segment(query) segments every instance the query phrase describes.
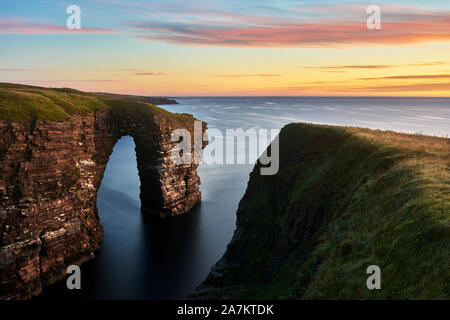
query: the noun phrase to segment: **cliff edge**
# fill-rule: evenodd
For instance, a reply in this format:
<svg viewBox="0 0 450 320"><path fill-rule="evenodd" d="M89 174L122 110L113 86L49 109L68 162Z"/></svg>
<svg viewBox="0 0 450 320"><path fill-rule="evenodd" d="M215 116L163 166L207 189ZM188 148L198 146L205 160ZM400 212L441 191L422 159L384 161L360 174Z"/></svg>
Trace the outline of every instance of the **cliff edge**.
<svg viewBox="0 0 450 320"><path fill-rule="evenodd" d="M280 170L275 176L261 176L258 163L251 174L247 189L237 211L237 228L224 256L213 268L206 280L191 297L198 299L226 298L266 299L450 299L450 139L355 128L299 124L290 124L280 132ZM366 287L367 269L372 264L381 268L381 290L370 290Z"/></svg>
<svg viewBox="0 0 450 320"><path fill-rule="evenodd" d="M171 160L171 151L177 143L170 140L174 129L185 128L193 134L195 118L186 114L174 114L150 104L103 95L87 93L71 89L52 89L1 83L0 88L0 299L16 299L29 298L40 293L43 287L65 277L67 266L80 263L94 257L94 253L102 239L102 228L99 222L96 205L97 194L107 162L115 144L120 137L127 135L134 137L141 188L140 198L143 212L164 217L184 213L201 201L200 182L195 163L175 165Z"/></svg>

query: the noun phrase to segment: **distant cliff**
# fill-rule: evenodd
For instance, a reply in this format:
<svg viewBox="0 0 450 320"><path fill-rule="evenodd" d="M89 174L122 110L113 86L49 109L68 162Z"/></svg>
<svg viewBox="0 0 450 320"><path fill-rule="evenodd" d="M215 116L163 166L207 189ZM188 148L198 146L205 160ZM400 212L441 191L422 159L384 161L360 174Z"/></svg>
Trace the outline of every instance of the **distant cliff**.
<svg viewBox="0 0 450 320"><path fill-rule="evenodd" d="M164 97L153 97L143 96L127 95L121 94L101 93L97 93L97 94L106 96L119 99L137 102L141 102L148 103L156 105L173 104L179 104L176 100Z"/></svg>
<svg viewBox="0 0 450 320"><path fill-rule="evenodd" d="M48 89L0 83L0 299L19 298L28 298L41 292L42 287L66 276L67 265L80 263L94 257L94 253L102 239L102 228L99 222L96 205L97 194L107 162L116 142L121 136L130 135L135 140L138 169L141 183L141 203L143 212L163 216L183 214L202 200L199 188L200 180L197 174L197 163L175 165L171 160L171 151L176 142L171 141L171 131L180 128L189 129L193 135L194 117L184 114L173 114L150 104L86 93L70 89Z"/></svg>
<svg viewBox="0 0 450 320"><path fill-rule="evenodd" d="M450 139L402 134L364 129L300 124L292 124L285 127L280 133L280 170L276 176L261 176L258 164L251 174L247 189L237 212L237 228L224 256L213 268L206 280L191 297L199 299L224 298L329 299L450 299ZM381 290L368 290L366 286L367 275L366 270L371 264L381 267Z"/></svg>

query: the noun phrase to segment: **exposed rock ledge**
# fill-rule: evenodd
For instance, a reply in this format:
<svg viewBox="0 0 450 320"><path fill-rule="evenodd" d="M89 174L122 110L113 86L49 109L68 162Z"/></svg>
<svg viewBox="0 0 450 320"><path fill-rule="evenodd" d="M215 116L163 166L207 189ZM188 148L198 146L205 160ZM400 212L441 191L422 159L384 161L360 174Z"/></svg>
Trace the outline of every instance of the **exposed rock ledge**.
<svg viewBox="0 0 450 320"><path fill-rule="evenodd" d="M0 299L25 299L39 294L43 287L65 277L67 265L80 263L94 257L94 253L102 239L102 228L99 222L96 205L97 194L107 162L116 142L121 136L130 135L135 139L138 168L141 184L142 212L163 216L176 215L186 212L201 201L196 164L174 165L169 157L175 143L170 140L172 130L179 128L185 128L193 132L194 118L187 115L175 116L167 112L130 112L130 109L106 108L81 115L73 115L67 120L0 120Z"/></svg>

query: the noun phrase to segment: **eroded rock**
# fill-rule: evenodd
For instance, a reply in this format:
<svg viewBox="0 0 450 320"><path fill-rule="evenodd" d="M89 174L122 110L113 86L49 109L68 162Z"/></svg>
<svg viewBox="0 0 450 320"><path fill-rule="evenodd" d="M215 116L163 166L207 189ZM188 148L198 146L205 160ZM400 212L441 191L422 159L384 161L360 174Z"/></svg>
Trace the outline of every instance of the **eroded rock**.
<svg viewBox="0 0 450 320"><path fill-rule="evenodd" d="M197 174L197 163L174 165L169 158L175 143L170 140L172 130L184 128L193 132L194 118L128 113L122 111L104 110L84 116L74 116L68 121L0 121L0 299L26 299L41 293L43 287L64 277L67 266L81 263L92 258L103 237L96 206L97 194L107 162L115 144L121 136L130 135L135 139L138 168L141 184L142 212L164 217L181 214L188 211L201 201L200 180Z"/></svg>

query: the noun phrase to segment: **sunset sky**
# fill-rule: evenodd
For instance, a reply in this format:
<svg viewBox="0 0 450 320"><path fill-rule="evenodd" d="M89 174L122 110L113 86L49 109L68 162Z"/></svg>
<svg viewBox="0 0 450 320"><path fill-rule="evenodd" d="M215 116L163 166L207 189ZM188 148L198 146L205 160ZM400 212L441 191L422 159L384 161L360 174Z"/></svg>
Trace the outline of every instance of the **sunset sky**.
<svg viewBox="0 0 450 320"><path fill-rule="evenodd" d="M265 96L280 95L309 96L338 95L361 96L450 96L450 0L434 1L394 0L382 2L282 0L216 0L210 1L76 0L72 1L42 0L1 0L0 5L0 81L57 87L70 87L82 90L165 96L252 95ZM65 10L71 3L81 7L81 30L70 30L65 26L68 15ZM369 30L365 24L369 15L365 12L369 5L378 5L381 9L381 30Z"/></svg>

